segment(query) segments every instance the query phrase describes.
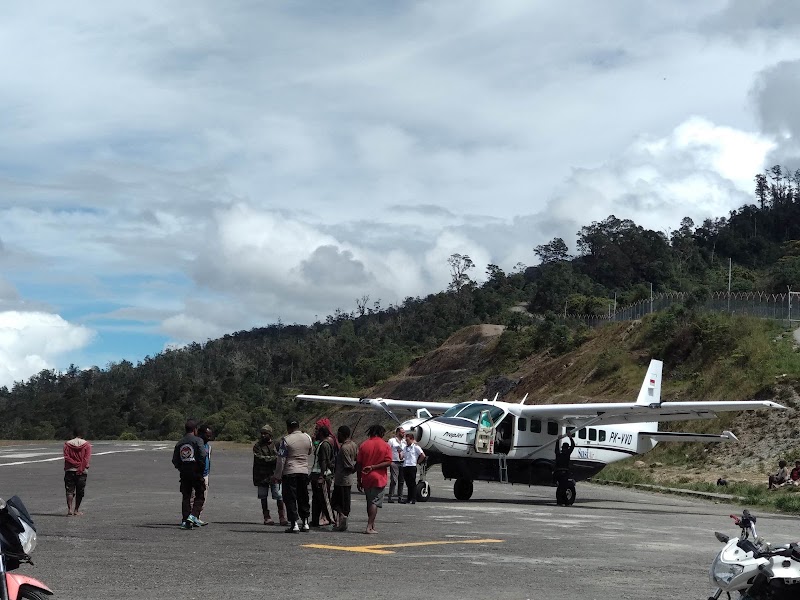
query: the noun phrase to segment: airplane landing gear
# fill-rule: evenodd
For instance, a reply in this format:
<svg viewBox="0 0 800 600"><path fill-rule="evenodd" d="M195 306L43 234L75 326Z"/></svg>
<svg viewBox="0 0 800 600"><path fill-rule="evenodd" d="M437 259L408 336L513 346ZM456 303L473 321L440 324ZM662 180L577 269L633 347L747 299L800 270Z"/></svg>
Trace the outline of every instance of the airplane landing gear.
<svg viewBox="0 0 800 600"><path fill-rule="evenodd" d="M575 481L572 479L568 479L564 485L559 484L556 494L556 498L558 506L571 506L574 502L576 498L576 492Z"/></svg>
<svg viewBox="0 0 800 600"><path fill-rule="evenodd" d="M473 493L473 482L467 479L459 478L454 482L454 495L456 499L465 501L470 499Z"/></svg>
<svg viewBox="0 0 800 600"><path fill-rule="evenodd" d="M420 502L427 502L430 497L430 484L426 481L420 481L416 487L416 500Z"/></svg>

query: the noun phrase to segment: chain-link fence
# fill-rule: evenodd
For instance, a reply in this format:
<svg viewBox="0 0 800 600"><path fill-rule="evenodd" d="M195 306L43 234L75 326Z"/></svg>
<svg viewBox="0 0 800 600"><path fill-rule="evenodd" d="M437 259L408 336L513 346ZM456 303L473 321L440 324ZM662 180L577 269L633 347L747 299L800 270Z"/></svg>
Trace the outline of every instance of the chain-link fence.
<svg viewBox="0 0 800 600"><path fill-rule="evenodd" d="M704 308L711 311L758 317L784 321L789 326L800 323L800 292L788 292L775 294L763 292L713 292L702 304ZM579 320L592 327L613 321L627 321L640 319L649 313L667 309L674 304L685 302L688 295L682 292L656 293L650 299L644 299L615 311L609 310L609 314L601 315L564 313L563 317L568 320Z"/></svg>

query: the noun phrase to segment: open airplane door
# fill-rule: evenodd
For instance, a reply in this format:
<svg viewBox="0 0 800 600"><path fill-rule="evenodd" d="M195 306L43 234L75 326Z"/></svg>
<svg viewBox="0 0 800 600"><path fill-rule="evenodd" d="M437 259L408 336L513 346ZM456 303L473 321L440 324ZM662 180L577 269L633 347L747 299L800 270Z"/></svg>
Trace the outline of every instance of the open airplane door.
<svg viewBox="0 0 800 600"><path fill-rule="evenodd" d="M495 428L492 422L490 414L488 410L483 410L480 414L478 422L474 445L476 452L490 454L494 454L495 434Z"/></svg>

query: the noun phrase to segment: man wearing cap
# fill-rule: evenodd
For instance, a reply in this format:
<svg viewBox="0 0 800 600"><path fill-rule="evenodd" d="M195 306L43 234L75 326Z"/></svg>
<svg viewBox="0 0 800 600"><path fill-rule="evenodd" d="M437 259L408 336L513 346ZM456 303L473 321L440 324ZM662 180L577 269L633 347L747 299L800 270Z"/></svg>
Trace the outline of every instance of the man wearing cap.
<svg viewBox="0 0 800 600"><path fill-rule="evenodd" d="M260 430L260 439L253 445L253 483L257 488L262 510L265 525L273 525L274 521L271 517L268 507L268 499L270 492L277 505L279 521L280 525L287 526L286 512L281 491L281 485L273 479L276 466L277 454L272 437L272 427L266 423Z"/></svg>
<svg viewBox="0 0 800 600"><path fill-rule="evenodd" d="M300 430L299 421L295 418L290 418L286 420L287 434L282 438L278 448L274 480L282 484L282 489L289 520L289 526L285 533L306 532L310 530L309 522L310 506L308 491L309 477L309 467L308 460L312 453L313 444L310 436Z"/></svg>

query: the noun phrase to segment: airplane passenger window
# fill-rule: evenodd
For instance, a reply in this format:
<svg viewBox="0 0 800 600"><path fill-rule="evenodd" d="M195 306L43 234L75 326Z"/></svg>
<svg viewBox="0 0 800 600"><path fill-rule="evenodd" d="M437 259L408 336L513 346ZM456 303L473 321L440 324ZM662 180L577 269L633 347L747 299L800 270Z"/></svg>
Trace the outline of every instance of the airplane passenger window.
<svg viewBox="0 0 800 600"><path fill-rule="evenodd" d="M597 441L597 430L593 428L589 428L589 440L592 441Z"/></svg>
<svg viewBox="0 0 800 600"><path fill-rule="evenodd" d="M600 442L604 442L606 439L606 431L604 430L599 430L599 440Z"/></svg>
<svg viewBox="0 0 800 600"><path fill-rule="evenodd" d="M547 431L548 435L558 435L558 423L557 423L553 421L548 421L547 426Z"/></svg>
<svg viewBox="0 0 800 600"><path fill-rule="evenodd" d="M521 431L526 431L527 429L527 419L523 418L519 418L518 421L518 430Z"/></svg>
<svg viewBox="0 0 800 600"><path fill-rule="evenodd" d="M581 439L586 439L586 428L582 429L578 432L578 438Z"/></svg>
<svg viewBox="0 0 800 600"><path fill-rule="evenodd" d="M536 419L532 419L531 422L531 426L530 431L536 433L540 433L542 429L542 424L540 420Z"/></svg>

